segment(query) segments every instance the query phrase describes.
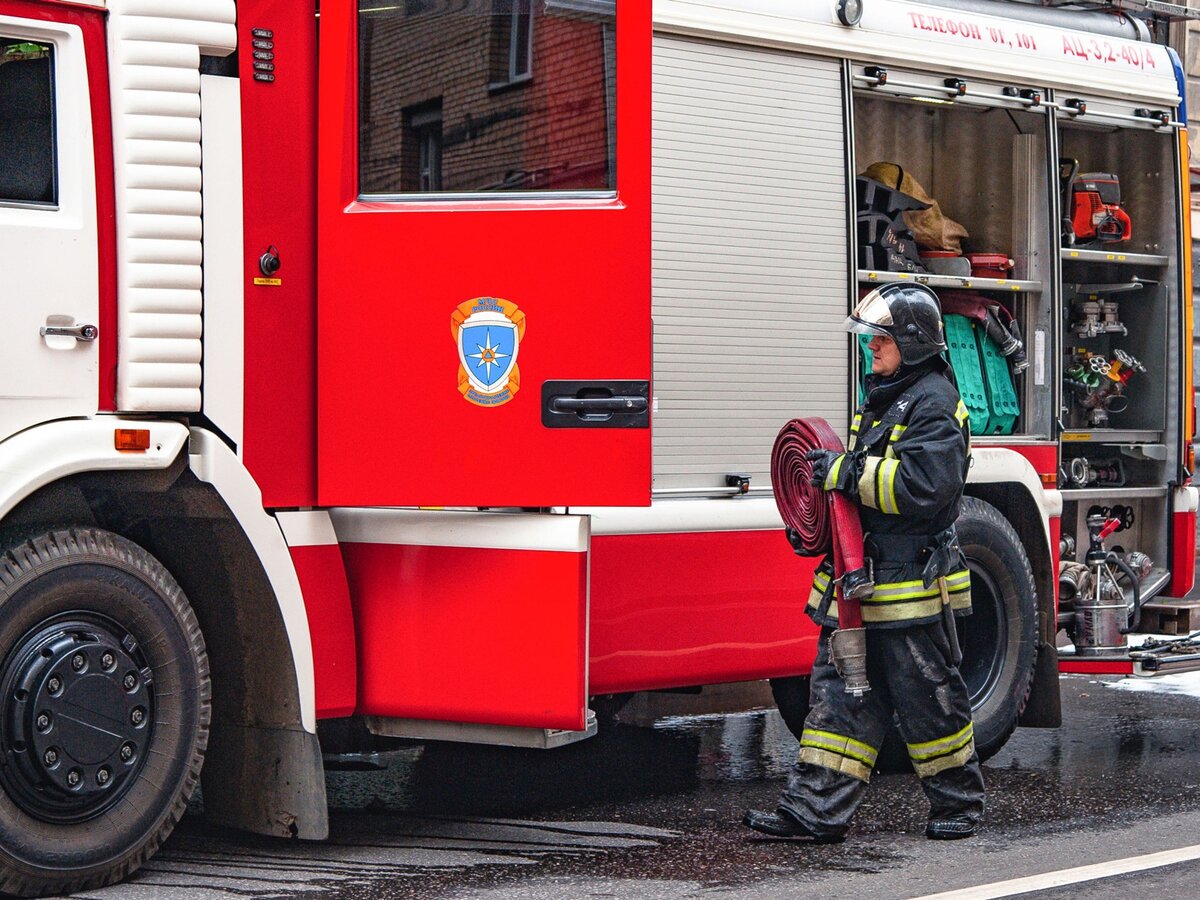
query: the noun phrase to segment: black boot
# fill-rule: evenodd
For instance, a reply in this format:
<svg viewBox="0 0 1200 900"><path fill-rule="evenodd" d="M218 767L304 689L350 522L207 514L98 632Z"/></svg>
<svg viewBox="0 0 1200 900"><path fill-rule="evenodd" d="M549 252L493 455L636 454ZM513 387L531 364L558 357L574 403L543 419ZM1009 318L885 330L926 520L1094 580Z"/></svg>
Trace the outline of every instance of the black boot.
<svg viewBox="0 0 1200 900"><path fill-rule="evenodd" d="M937 840L953 840L971 837L975 834L975 823L967 819L952 818L954 819L933 819L927 822L926 833L927 838Z"/></svg>
<svg viewBox="0 0 1200 900"><path fill-rule="evenodd" d="M742 824L756 831L773 837L786 838L806 837L811 838L813 843L827 844L832 843L841 843L845 836L838 834L823 834L815 832L798 820L782 811L770 812L755 810L748 810L743 817Z"/></svg>

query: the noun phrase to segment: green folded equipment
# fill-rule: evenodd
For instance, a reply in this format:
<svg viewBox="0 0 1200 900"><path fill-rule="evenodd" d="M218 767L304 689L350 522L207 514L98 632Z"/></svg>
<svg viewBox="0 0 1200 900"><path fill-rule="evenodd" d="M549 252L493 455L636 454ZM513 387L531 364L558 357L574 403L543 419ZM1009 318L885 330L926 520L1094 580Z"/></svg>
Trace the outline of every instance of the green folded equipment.
<svg viewBox="0 0 1200 900"><path fill-rule="evenodd" d="M1019 417L1020 408L1008 362L1001 354L998 344L970 319L961 315L945 315L945 335L950 363L955 373L961 398L969 413L970 430L973 435L1011 435ZM864 335L859 338L864 378L871 373L872 355L867 345L869 338Z"/></svg>

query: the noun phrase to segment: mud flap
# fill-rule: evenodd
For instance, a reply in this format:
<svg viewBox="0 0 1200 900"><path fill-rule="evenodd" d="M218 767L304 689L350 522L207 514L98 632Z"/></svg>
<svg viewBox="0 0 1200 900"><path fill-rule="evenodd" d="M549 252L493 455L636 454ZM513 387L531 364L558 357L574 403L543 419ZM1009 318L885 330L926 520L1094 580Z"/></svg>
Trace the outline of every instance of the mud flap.
<svg viewBox="0 0 1200 900"><path fill-rule="evenodd" d="M1057 649L1053 644L1043 641L1039 644L1034 676L1028 701L1018 720L1018 725L1023 727L1046 728L1056 728L1062 725L1062 714Z"/></svg>

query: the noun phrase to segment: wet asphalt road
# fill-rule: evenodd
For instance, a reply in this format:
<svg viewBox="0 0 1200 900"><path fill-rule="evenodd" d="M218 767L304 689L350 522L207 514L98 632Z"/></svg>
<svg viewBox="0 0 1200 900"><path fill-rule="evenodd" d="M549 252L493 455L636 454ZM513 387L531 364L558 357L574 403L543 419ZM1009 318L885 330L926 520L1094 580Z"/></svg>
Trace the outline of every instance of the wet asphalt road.
<svg viewBox="0 0 1200 900"><path fill-rule="evenodd" d="M580 744L545 753L443 744L399 751L386 771L328 773L333 836L324 844L277 841L209 829L198 814L187 817L159 855L127 884L77 896L192 900L203 897L353 898L796 897L910 897L1195 844L1200 836L1200 678L1200 674L1171 676L1148 691L1128 690L1129 680L1070 676L1063 678L1064 726L1056 730L1022 730L984 767L990 793L986 828L975 840L951 843L931 842L922 837L926 806L914 775L877 775L847 843L822 847L756 838L737 823L746 806L771 807L795 751L795 742L774 711L659 720L654 728L618 727ZM1037 898L1200 894L1200 863L1191 862L1098 882L1025 894Z"/></svg>

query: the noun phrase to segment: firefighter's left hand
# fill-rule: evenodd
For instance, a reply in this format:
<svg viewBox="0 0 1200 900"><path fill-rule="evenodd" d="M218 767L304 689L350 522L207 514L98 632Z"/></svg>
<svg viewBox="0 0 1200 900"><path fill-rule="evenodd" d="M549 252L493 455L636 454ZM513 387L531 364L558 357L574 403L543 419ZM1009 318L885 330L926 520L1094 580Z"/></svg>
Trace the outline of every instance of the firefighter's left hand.
<svg viewBox="0 0 1200 900"><path fill-rule="evenodd" d="M807 451L805 458L812 464L812 472L809 482L815 486L828 489L825 484L829 471L843 454L837 451L817 448Z"/></svg>
<svg viewBox="0 0 1200 900"><path fill-rule="evenodd" d="M814 449L807 452L806 457L812 464L812 472L811 483L826 490L840 490L857 498L859 480L865 467L865 452L861 451L841 452L822 449ZM836 468L836 476L831 481L830 472Z"/></svg>

